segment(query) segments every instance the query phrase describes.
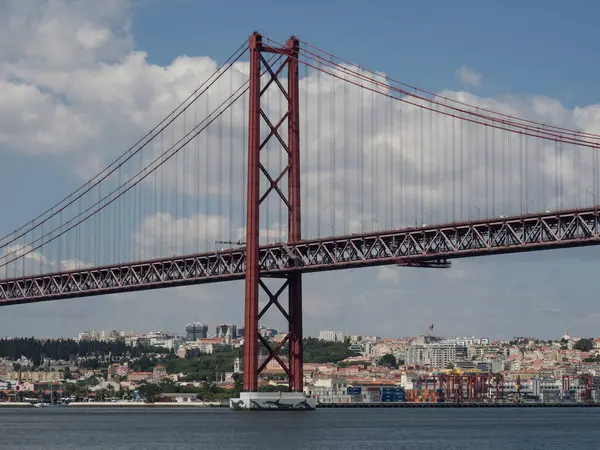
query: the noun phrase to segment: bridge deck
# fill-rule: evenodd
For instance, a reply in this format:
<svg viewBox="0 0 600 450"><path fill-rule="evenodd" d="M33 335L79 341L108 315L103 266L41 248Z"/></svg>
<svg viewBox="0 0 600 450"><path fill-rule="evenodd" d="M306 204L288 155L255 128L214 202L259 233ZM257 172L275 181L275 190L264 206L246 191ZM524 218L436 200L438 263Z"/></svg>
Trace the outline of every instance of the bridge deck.
<svg viewBox="0 0 600 450"><path fill-rule="evenodd" d="M282 275L290 271L315 272L442 259L449 259L600 244L599 221L600 205L590 208L534 214L516 217L506 217L422 227L373 232L362 235L351 235L289 243L282 243L261 247L260 254L261 272L268 275ZM105 294L243 279L245 274L245 248L238 249L106 266L49 274L0 280L0 306Z"/></svg>

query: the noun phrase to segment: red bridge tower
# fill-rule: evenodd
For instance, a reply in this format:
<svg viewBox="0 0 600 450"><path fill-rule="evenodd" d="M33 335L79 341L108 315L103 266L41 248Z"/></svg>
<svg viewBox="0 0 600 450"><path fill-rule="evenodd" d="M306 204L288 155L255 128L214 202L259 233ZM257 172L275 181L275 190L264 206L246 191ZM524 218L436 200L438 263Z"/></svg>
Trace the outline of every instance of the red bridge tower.
<svg viewBox="0 0 600 450"><path fill-rule="evenodd" d="M262 279L260 271L259 237L260 233L260 206L269 195L278 195L288 211L288 241L292 243L301 240L300 167L299 107L299 75L298 66L299 42L293 35L283 47L274 47L264 43L261 35L255 32L249 39L250 62L248 167L245 296L244 375L244 390L239 399L231 399L231 407L238 409L314 409L314 399L308 398L303 393L302 275L298 271L280 274L281 285L274 293ZM269 308L276 306L289 323L288 333L275 349L259 334L259 321ZM288 376L291 393L258 393L258 376L273 358L279 363ZM287 164L280 173L269 173L266 166L261 161L261 151L270 140L277 140L287 159ZM262 108L261 99L272 84L279 89L288 107L282 117L269 118L267 110ZM289 346L289 364L280 359L280 351L287 342ZM259 365L259 346L261 342L270 355ZM261 293L269 298L267 305L259 312L259 297ZM268 182L268 188L261 194L260 189L261 173ZM286 311L280 300L287 289L289 306ZM267 72L270 78L261 89L261 76ZM261 136L261 123L267 124L268 132L265 136ZM281 81L287 74L287 88ZM287 177L287 190L281 185ZM287 122L287 133L280 132ZM271 65L272 58L276 63Z"/></svg>

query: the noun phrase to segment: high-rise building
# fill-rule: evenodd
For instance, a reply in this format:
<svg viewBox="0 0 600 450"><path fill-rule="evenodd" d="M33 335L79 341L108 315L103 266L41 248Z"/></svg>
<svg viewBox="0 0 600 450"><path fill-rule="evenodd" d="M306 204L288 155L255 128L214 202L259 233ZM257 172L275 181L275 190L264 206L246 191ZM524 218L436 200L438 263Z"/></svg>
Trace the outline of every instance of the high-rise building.
<svg viewBox="0 0 600 450"><path fill-rule="evenodd" d="M186 340L191 341L195 341L201 339L207 338L208 326L204 324L198 322L194 322L186 325L185 329L186 333Z"/></svg>
<svg viewBox="0 0 600 450"><path fill-rule="evenodd" d="M228 324L221 324L216 327L216 337L221 338L228 339L226 338L232 339L236 339L237 337L237 327L236 325Z"/></svg>

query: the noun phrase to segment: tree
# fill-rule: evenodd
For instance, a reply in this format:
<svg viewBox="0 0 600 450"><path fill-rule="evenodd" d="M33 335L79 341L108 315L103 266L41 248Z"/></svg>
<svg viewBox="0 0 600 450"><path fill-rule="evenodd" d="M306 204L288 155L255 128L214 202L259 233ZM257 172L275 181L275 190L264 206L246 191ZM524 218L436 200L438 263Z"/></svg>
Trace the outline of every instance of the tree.
<svg viewBox="0 0 600 450"><path fill-rule="evenodd" d="M38 366L42 363L41 349L39 346L36 346L35 348L31 359L34 366Z"/></svg>
<svg viewBox="0 0 600 450"><path fill-rule="evenodd" d="M446 369L451 370L453 370L455 367L453 363L449 363L446 367Z"/></svg>
<svg viewBox="0 0 600 450"><path fill-rule="evenodd" d="M108 393L111 399L112 398L113 398L115 393L115 389L113 385L111 384L109 384L107 390L108 388Z"/></svg>
<svg viewBox="0 0 600 450"><path fill-rule="evenodd" d="M365 368L368 366L372 366L372 365L371 361L363 360L357 360L355 361L349 362L341 361L337 363L337 367L340 368L344 368L352 366L360 366Z"/></svg>
<svg viewBox="0 0 600 450"><path fill-rule="evenodd" d="M146 356L143 356L138 359L133 361L132 365L133 371L139 371L144 372L151 371L157 363L157 360L154 358L150 358Z"/></svg>
<svg viewBox="0 0 600 450"><path fill-rule="evenodd" d="M342 342L331 342L323 341L313 338L307 338L303 340L304 354L304 362L309 363L336 363L351 357L361 356L360 354L348 348L348 343ZM288 351L288 346L287 342L281 350L281 354L286 354Z"/></svg>
<svg viewBox="0 0 600 450"><path fill-rule="evenodd" d="M76 384L72 383L66 383L65 390L66 390L68 394L74 395L77 393L78 389Z"/></svg>
<svg viewBox="0 0 600 450"><path fill-rule="evenodd" d="M587 352L591 351L594 347L593 339L589 338L589 339L582 338L574 344L573 348L580 351Z"/></svg>
<svg viewBox="0 0 600 450"><path fill-rule="evenodd" d="M138 390L141 395L145 397L148 402L153 402L155 398L161 394L162 390L160 386L155 384L143 384L138 387Z"/></svg>
<svg viewBox="0 0 600 450"><path fill-rule="evenodd" d="M379 365L382 366L393 368L397 368L397 362L395 356L391 354L386 354L381 357L378 362Z"/></svg>
<svg viewBox="0 0 600 450"><path fill-rule="evenodd" d="M66 379L70 379L71 377L71 371L69 367L68 366L63 369L63 378Z"/></svg>
<svg viewBox="0 0 600 450"><path fill-rule="evenodd" d="M38 359L36 353L40 355L39 359L54 360L70 361L78 357L85 357L110 362L128 357L138 357L147 353L155 353L170 354L170 350L158 347L127 346L123 341L110 341L112 342L82 340L78 342L71 339L58 339L41 341L34 338L13 338L9 339L0 339L0 357L15 361L22 357L34 360Z"/></svg>

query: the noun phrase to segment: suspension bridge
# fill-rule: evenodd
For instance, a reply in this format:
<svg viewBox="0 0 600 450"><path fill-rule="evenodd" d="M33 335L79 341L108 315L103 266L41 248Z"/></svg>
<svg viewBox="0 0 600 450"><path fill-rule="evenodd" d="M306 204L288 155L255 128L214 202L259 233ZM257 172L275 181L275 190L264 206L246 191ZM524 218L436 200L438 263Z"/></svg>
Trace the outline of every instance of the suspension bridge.
<svg viewBox="0 0 600 450"><path fill-rule="evenodd" d="M83 185L0 240L0 306L124 292L245 279L244 391L250 396L240 400L246 407L266 408L278 402L258 398L258 376L270 360L276 359L288 375L292 401L303 404L302 313L302 276L307 273L383 265L447 269L455 258L594 245L599 243L597 194L600 181L598 170L599 135L541 117L518 118L507 107L459 93L439 94L394 80L387 75L362 67L293 37L283 44L255 33L191 93L171 95L173 108L156 126ZM259 322L270 308L277 308L290 324L286 338L274 349L258 332ZM286 343L290 349L286 362L279 355ZM261 347L269 355L265 361L258 361Z"/></svg>

